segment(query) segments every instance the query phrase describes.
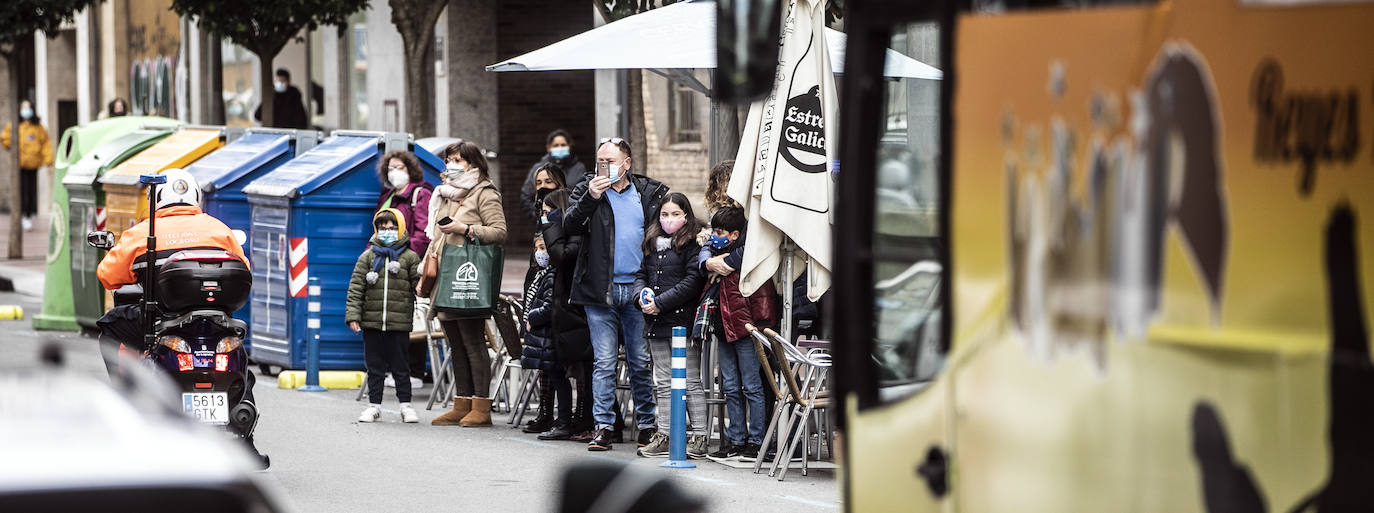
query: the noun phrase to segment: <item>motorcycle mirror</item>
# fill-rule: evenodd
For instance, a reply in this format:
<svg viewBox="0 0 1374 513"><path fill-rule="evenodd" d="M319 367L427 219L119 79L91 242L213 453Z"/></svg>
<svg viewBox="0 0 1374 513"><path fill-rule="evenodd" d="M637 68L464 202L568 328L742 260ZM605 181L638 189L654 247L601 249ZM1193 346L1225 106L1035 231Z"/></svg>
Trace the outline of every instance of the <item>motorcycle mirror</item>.
<svg viewBox="0 0 1374 513"><path fill-rule="evenodd" d="M236 240L240 246L245 246L248 242L248 236L243 230L235 229L232 232Z"/></svg>
<svg viewBox="0 0 1374 513"><path fill-rule="evenodd" d="M87 244L92 247L97 249L108 250L114 246L114 237L112 233L108 231L101 230L88 232L86 236Z"/></svg>
<svg viewBox="0 0 1374 513"><path fill-rule="evenodd" d="M717 0L717 70L713 86L715 95L723 102L737 104L749 103L767 96L772 89L779 58L779 47L782 2L778 0Z"/></svg>

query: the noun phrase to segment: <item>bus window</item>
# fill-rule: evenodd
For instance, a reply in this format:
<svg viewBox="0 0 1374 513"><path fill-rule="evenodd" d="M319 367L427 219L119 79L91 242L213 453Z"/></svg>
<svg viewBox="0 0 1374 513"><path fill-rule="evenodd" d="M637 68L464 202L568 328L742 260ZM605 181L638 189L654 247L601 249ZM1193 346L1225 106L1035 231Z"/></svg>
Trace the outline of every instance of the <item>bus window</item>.
<svg viewBox="0 0 1374 513"><path fill-rule="evenodd" d="M940 373L948 345L942 338L942 247L941 219L943 208L939 179L940 84L938 80L889 77L884 83L881 137L876 149L873 229L875 330L872 358L881 400L886 401L912 393ZM939 68L939 26L935 23L915 23L897 27L892 33L889 47L898 53Z"/></svg>

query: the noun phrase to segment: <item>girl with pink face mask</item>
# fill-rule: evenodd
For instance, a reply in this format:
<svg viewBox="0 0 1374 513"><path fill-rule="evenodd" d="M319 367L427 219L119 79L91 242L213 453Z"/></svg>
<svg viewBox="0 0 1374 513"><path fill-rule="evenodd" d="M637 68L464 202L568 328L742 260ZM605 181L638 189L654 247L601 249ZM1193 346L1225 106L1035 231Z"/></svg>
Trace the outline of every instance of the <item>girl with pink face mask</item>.
<svg viewBox="0 0 1374 513"><path fill-rule="evenodd" d="M690 328L705 281L699 265L700 246L696 239L701 227L686 196L680 193L670 193L657 211L657 221L647 226L643 249L645 257L634 284L645 316L645 338L652 354L656 404L665 409L670 404L671 382L671 344L672 328L678 326ZM688 433L688 455L695 458L704 458L707 453L706 423L707 415L705 392L702 386L700 366L702 350L700 343L689 341L687 361L687 403L690 426ZM664 410L657 413L657 431L639 452L642 457L668 457L669 415Z"/></svg>

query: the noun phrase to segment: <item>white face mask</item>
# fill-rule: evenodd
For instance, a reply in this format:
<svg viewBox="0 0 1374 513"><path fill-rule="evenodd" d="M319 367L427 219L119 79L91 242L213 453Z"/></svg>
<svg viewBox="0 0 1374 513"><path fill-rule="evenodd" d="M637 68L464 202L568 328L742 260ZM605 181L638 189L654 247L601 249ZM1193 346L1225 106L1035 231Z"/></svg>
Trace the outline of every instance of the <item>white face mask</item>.
<svg viewBox="0 0 1374 513"><path fill-rule="evenodd" d="M274 81L274 90L278 93L282 93L286 91L287 86L285 82L278 81Z"/></svg>
<svg viewBox="0 0 1374 513"><path fill-rule="evenodd" d="M456 162L451 162L446 165L447 176L450 178L455 178L465 170L465 168L463 164Z"/></svg>
<svg viewBox="0 0 1374 513"><path fill-rule="evenodd" d="M388 180L394 189L399 189L409 184L409 175L407 171L392 169L388 173Z"/></svg>
<svg viewBox="0 0 1374 513"><path fill-rule="evenodd" d="M621 175L621 165L612 164L608 166L609 169L607 178L613 182L617 182Z"/></svg>

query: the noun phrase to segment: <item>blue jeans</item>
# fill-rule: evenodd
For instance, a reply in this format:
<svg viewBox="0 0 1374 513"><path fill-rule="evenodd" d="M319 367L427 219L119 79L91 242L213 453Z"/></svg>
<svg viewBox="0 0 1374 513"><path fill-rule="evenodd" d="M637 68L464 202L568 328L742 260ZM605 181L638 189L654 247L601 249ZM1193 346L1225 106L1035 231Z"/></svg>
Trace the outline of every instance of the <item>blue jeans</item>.
<svg viewBox="0 0 1374 513"><path fill-rule="evenodd" d="M721 343L718 347L718 365L725 397L727 413L730 421L725 434L732 445L742 445L746 443L761 444L767 421L764 410L764 387L761 375L761 364L751 339L746 338L739 341ZM746 405L747 407L747 440L746 437Z"/></svg>
<svg viewBox="0 0 1374 513"><path fill-rule="evenodd" d="M631 391L636 413L636 425L640 430L655 427L655 408L653 383L651 376L651 360L648 346L643 336L644 322L643 315L637 304L632 284L613 284L614 306L585 306L594 355L592 382L593 414L597 429L612 428L616 417L614 410L619 339L623 334L627 362L629 366Z"/></svg>

